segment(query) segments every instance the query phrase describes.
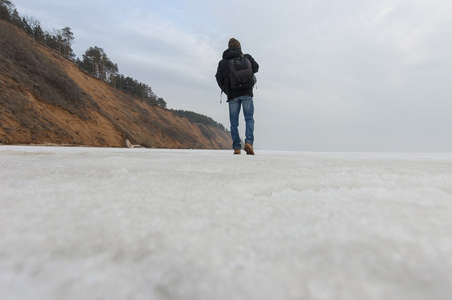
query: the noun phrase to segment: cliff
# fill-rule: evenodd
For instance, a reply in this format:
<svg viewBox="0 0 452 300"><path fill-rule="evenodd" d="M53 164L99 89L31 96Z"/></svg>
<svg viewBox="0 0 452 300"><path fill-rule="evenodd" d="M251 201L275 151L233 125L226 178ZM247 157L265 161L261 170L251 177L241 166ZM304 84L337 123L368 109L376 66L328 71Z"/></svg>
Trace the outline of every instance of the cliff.
<svg viewBox="0 0 452 300"><path fill-rule="evenodd" d="M192 123L187 118L178 116L170 111L151 104L129 94L122 92L83 72L71 61L29 37L22 31L6 22L0 21L0 144L47 144L95 146L100 147L125 147L127 138L134 144L140 144L146 147L165 148L227 149L231 146L229 133L216 127Z"/></svg>

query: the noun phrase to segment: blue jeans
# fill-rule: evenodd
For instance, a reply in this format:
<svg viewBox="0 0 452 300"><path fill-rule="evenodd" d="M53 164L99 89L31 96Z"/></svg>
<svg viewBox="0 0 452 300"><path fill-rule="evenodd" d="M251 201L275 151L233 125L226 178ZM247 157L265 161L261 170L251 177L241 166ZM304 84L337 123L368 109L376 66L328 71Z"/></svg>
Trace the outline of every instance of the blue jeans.
<svg viewBox="0 0 452 300"><path fill-rule="evenodd" d="M233 149L241 149L241 140L239 134L238 128L239 124L239 116L242 105L243 107L243 112L245 120L246 125L245 138L246 136L245 142L253 145L254 139L254 117L253 119L254 112L253 97L249 96L240 96L233 99L229 100L229 104L230 124L231 135L233 142Z"/></svg>

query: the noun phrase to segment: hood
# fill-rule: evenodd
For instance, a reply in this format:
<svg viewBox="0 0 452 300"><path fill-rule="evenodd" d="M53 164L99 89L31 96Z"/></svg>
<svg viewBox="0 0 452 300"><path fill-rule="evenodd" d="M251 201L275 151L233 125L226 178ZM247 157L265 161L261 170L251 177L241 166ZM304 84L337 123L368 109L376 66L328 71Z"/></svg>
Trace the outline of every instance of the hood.
<svg viewBox="0 0 452 300"><path fill-rule="evenodd" d="M223 52L223 59L231 59L237 56L242 54L242 51L239 49L232 47L233 48L229 48Z"/></svg>

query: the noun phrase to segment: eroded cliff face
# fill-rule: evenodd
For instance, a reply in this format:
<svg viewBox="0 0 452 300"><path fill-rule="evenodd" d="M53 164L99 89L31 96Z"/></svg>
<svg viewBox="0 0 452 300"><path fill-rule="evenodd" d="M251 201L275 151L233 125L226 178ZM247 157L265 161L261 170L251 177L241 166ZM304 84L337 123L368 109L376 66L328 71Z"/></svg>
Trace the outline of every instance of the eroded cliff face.
<svg viewBox="0 0 452 300"><path fill-rule="evenodd" d="M187 118L178 116L169 111L122 92L83 72L71 61L28 37L24 32L0 20L0 144L57 144L108 147L125 147L127 138L134 144L140 144L147 147L164 148L229 149L231 143L229 133L218 128L190 122Z"/></svg>

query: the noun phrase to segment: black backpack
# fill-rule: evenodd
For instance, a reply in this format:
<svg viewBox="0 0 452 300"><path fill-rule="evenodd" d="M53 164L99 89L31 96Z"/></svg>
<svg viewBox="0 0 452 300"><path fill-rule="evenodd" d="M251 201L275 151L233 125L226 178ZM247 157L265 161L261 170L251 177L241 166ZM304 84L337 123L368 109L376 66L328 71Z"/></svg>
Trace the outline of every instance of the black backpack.
<svg viewBox="0 0 452 300"><path fill-rule="evenodd" d="M256 81L252 68L251 61L243 54L237 56L229 61L229 68L230 70L229 77L231 88L235 90L240 89L252 88Z"/></svg>

